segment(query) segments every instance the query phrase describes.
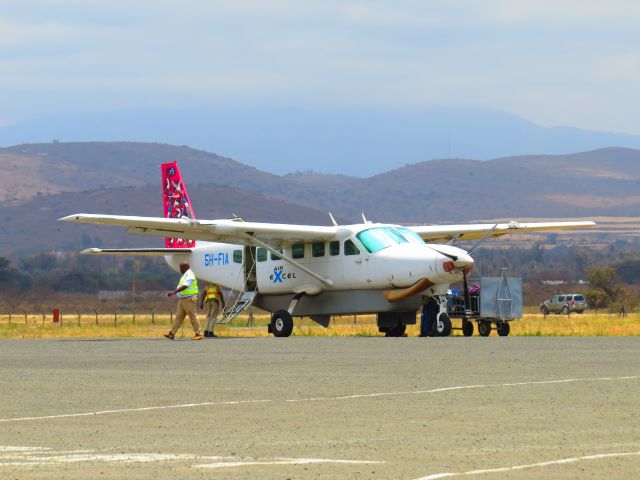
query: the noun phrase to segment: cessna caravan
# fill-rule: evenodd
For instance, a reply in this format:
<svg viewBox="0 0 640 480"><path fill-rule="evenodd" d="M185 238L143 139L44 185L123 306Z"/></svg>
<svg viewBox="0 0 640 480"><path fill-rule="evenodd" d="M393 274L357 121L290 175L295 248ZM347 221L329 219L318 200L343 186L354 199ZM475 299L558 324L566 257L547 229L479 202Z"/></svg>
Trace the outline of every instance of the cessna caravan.
<svg viewBox="0 0 640 480"><path fill-rule="evenodd" d="M269 332L278 337L288 337L293 331L293 317L308 317L327 328L332 314L376 314L379 331L389 336L403 336L407 324L414 324L424 296L432 297L438 304L436 327L442 336L451 332L451 322L446 313L446 293L451 284L465 279L475 263L469 252L450 244L454 241L479 240L517 233L589 227L596 224L590 221L568 222L475 224L436 226L406 226L369 222L363 217L363 224L338 225L329 213L332 226L317 226L248 222L238 218L210 220L196 219L186 188L176 162L162 164L164 217L150 217L78 213L59 219L68 222L99 224L126 227L126 233L165 237L165 248L121 249L86 249L83 254L162 255L172 269L179 271L179 263L188 262L197 278L234 290L249 298L245 303L272 313Z"/></svg>

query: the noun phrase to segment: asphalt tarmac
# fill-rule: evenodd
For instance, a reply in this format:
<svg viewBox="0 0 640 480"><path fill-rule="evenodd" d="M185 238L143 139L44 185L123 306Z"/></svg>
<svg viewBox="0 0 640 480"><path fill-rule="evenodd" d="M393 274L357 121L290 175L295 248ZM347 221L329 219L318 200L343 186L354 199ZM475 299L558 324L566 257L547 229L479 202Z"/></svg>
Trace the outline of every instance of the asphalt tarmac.
<svg viewBox="0 0 640 480"><path fill-rule="evenodd" d="M638 478L640 474L640 339L631 337L488 337L420 338L294 337L286 338L219 338L199 342L155 340L48 340L0 341L0 479L263 478L363 478L370 479L467 478L569 479L578 478Z"/></svg>

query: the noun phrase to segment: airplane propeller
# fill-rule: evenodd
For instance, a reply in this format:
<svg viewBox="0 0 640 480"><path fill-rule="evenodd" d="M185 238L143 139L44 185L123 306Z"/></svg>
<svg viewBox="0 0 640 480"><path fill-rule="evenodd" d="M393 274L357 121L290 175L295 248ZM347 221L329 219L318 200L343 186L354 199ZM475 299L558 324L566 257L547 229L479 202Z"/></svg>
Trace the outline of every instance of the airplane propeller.
<svg viewBox="0 0 640 480"><path fill-rule="evenodd" d="M463 289L464 295L465 311L469 311L471 310L469 289L467 277L468 269L463 269ZM485 233L478 242L467 251L469 255L479 247L490 235L497 227L499 225L496 223L493 227L488 230Z"/></svg>

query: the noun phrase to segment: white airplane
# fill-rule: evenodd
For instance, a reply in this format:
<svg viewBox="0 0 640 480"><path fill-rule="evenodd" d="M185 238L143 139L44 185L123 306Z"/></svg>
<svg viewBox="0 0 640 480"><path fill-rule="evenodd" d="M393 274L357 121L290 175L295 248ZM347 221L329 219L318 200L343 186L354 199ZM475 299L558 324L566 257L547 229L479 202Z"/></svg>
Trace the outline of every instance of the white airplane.
<svg viewBox="0 0 640 480"><path fill-rule="evenodd" d="M460 281L472 270L474 261L470 254L486 238L515 233L589 227L596 224L590 221L570 222L475 224L436 226L404 226L369 222L363 217L362 224L338 225L329 213L333 226L318 226L248 222L239 219L197 220L176 162L162 164L164 218L77 213L60 219L68 222L126 226L126 233L165 237L165 248L125 249L88 249L81 253L90 254L162 255L171 267L178 272L180 262L188 262L196 277L239 292L253 292L252 305L272 313L269 331L279 338L292 334L293 317L309 317L327 328L331 314L377 314L377 327L388 336L403 336L407 324L414 324L424 295L430 296L438 302L439 310L435 327L441 336L451 332L451 322L446 313L446 294L450 284ZM444 243L459 240L479 240L470 252Z"/></svg>

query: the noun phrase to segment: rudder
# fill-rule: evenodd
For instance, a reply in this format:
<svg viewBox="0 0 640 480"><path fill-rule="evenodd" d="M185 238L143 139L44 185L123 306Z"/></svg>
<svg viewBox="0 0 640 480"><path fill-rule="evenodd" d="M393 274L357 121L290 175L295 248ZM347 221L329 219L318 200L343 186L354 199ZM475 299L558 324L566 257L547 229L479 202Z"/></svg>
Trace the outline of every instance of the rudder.
<svg viewBox="0 0 640 480"><path fill-rule="evenodd" d="M176 161L161 165L162 175L164 218L187 218L194 219L196 218L184 183ZM165 238L165 246L168 248L191 248L195 247L196 240L176 238Z"/></svg>

